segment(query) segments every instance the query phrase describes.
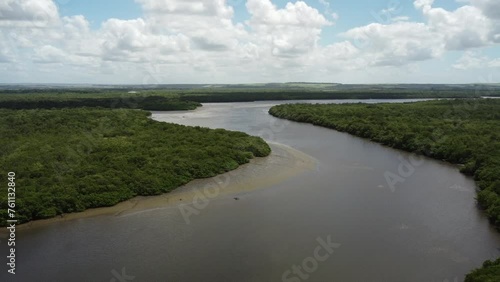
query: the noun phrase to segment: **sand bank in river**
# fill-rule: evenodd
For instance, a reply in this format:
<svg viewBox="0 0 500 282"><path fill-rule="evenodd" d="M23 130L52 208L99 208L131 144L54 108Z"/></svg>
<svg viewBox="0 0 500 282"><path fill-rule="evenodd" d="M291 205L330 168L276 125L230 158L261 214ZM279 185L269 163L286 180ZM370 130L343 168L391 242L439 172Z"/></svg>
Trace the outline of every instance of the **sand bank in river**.
<svg viewBox="0 0 500 282"><path fill-rule="evenodd" d="M213 199L224 196L247 192L258 189L262 189L285 180L291 177L313 169L317 166L317 161L310 156L292 148L278 143L269 143L272 149L271 155L267 157L253 159L247 164L241 166L235 170L211 178L195 180L171 192L157 196L145 197L139 196L110 207L91 209L78 213L66 214L52 219L34 221L18 226L17 230L29 229L53 223L103 215L118 216L161 207L183 204L191 204L204 198Z"/></svg>

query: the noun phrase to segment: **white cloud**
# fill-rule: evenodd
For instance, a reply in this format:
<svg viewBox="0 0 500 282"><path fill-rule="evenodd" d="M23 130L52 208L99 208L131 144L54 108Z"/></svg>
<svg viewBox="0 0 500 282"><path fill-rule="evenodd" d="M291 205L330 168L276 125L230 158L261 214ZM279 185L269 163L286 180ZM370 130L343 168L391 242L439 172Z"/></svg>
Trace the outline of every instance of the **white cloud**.
<svg viewBox="0 0 500 282"><path fill-rule="evenodd" d="M406 16L396 16L398 17L393 17L392 20L394 22L409 21L410 19L410 17Z"/></svg>
<svg viewBox="0 0 500 282"><path fill-rule="evenodd" d="M414 3L415 8L420 9L424 9L422 10L426 11L430 10L432 5L433 5L434 1L435 0L415 0Z"/></svg>
<svg viewBox="0 0 500 282"><path fill-rule="evenodd" d="M424 17L424 22L416 22L401 13L401 6L391 6L379 12L379 21L345 31L338 30L334 25L339 16L331 10L336 7L333 1L320 0L322 12L302 1L294 1L279 7L270 0L245 0L249 18L243 22L236 22L231 1L219 0L135 0L142 8L143 14L137 19L108 19L95 29L83 15L61 17L53 0L0 0L0 73L5 77L13 77L18 70L19 77L30 79L26 72L44 72L46 77L94 80L98 78L110 83L229 82L333 80L350 76L371 79L391 73L401 75L418 71L418 62L440 58L451 50L464 51L464 55L451 67L458 70L471 69L489 69L500 66L500 59L481 56L479 49L500 43L500 18L497 0L468 0L458 9L450 11L437 7L433 0L417 0L412 3ZM340 35L342 41L326 45L320 43L327 26Z"/></svg>
<svg viewBox="0 0 500 282"><path fill-rule="evenodd" d="M370 58L370 64L375 66L394 65L404 65L413 61L421 61L434 58L440 56L443 52L442 42L435 35L426 24L410 22L397 22L387 25L375 23L362 27L351 29L342 35L352 40L359 47L363 50L364 55Z"/></svg>
<svg viewBox="0 0 500 282"><path fill-rule="evenodd" d="M136 0L136 2L140 3L145 11L149 13L164 14L185 14L190 16L197 15L214 16L226 18L231 18L233 15L233 11L232 7L228 6L224 0Z"/></svg>
<svg viewBox="0 0 500 282"><path fill-rule="evenodd" d="M252 16L251 23L255 25L273 25L304 26L310 28L319 28L331 24L319 11L309 6L304 1L298 1L294 3L289 2L284 9L279 9L269 0L248 0L246 5Z"/></svg>
<svg viewBox="0 0 500 282"><path fill-rule="evenodd" d="M428 21L428 26L440 36L443 37L447 49L454 50L460 50L488 45L489 41L489 35L491 24L490 20L476 7L472 6L463 6L452 12L439 8L433 8L428 6L422 10L424 15Z"/></svg>
<svg viewBox="0 0 500 282"><path fill-rule="evenodd" d="M308 53L314 50L317 46L320 36L323 27L333 24L329 21L317 10L307 5L305 2L299 1L294 4L288 3L284 9L279 9L268 0L248 0L246 6L251 16L248 24L251 28L253 32L253 40L261 46L265 46L272 55L280 57L297 57Z"/></svg>
<svg viewBox="0 0 500 282"><path fill-rule="evenodd" d="M462 70L466 70L468 69L485 67L486 64L487 66L487 57L483 56L476 52L470 51L468 51L463 54L461 58L457 60L457 61L453 66L454 68Z"/></svg>
<svg viewBox="0 0 500 282"><path fill-rule="evenodd" d="M181 34L174 35L154 34L151 28L143 19L127 20L110 19L103 24L100 32L102 43L102 60L119 61L144 62L155 60L161 61L167 56L175 53L179 54L188 51L190 47L189 39L185 36Z"/></svg>
<svg viewBox="0 0 500 282"><path fill-rule="evenodd" d="M39 63L61 63L66 61L67 55L64 51L60 49L50 45L45 45L43 46L35 49L34 62Z"/></svg>
<svg viewBox="0 0 500 282"><path fill-rule="evenodd" d="M500 24L485 13L484 7L492 8L500 2L487 0L474 0L470 3L452 11L434 7L434 0L415 0L414 4L415 8L421 11L426 21L422 22L411 22L405 17L396 17L386 24L374 23L349 30L342 34L363 50L363 56L373 65L405 65L417 61L427 60L440 57L449 50L469 50L494 45L497 38L500 43L500 35L496 35L495 31L500 31ZM455 67L461 68L467 65L458 63Z"/></svg>
<svg viewBox="0 0 500 282"><path fill-rule="evenodd" d="M479 7L485 16L487 16L491 21L491 27L489 35L490 40L496 43L500 43L500 1L496 0L470 0L473 6Z"/></svg>
<svg viewBox="0 0 500 282"><path fill-rule="evenodd" d="M500 68L500 58L496 58L496 59L491 60L488 64L489 67L494 68Z"/></svg>
<svg viewBox="0 0 500 282"><path fill-rule="evenodd" d="M486 16L491 17L489 18L500 20L500 1L496 0L472 0L470 1L472 5L480 8Z"/></svg>
<svg viewBox="0 0 500 282"><path fill-rule="evenodd" d="M236 48L238 44L238 40L246 36L246 32L242 24L233 24L232 19L234 13L233 8L227 5L226 1L222 0L188 0L163 0L159 1L153 0L136 0L142 5L145 15L145 20L154 34L181 34L186 36L191 39L192 47L202 50L211 51L219 51L230 50Z"/></svg>
<svg viewBox="0 0 500 282"><path fill-rule="evenodd" d="M58 22L59 18L57 7L52 0L4 0L0 2L0 26L11 27L15 26L26 27L44 27L53 25Z"/></svg>
<svg viewBox="0 0 500 282"><path fill-rule="evenodd" d="M487 56L483 55L479 52L475 51L467 51L461 56L453 66L454 68L462 70L476 69L489 68L496 68L500 67L500 58L493 59Z"/></svg>

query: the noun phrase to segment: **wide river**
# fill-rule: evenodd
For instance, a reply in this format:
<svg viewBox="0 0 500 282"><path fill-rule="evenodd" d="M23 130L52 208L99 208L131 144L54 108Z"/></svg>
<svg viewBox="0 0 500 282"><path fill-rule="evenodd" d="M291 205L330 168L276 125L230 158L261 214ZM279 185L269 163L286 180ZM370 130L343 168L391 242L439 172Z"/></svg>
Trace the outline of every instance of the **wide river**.
<svg viewBox="0 0 500 282"><path fill-rule="evenodd" d="M432 281L447 282L463 281L464 275L487 259L500 257L500 234L493 229L476 205L473 180L459 173L457 168L442 162L426 159L417 160L409 154L336 131L310 125L276 119L267 113L271 106L285 102L207 104L193 112L153 112L153 119L161 121L241 131L263 137L268 141L286 145L311 157L314 161L314 168L267 184L263 182L258 189L211 197L209 201L190 208L170 204L163 208L153 208L125 215L115 214L52 223L17 231L17 273L15 277L2 271L0 281L171 281L175 282L274 281L381 281ZM383 101L373 100L328 101L329 103L352 102L375 103ZM2 257L7 253L5 240L0 237Z"/></svg>

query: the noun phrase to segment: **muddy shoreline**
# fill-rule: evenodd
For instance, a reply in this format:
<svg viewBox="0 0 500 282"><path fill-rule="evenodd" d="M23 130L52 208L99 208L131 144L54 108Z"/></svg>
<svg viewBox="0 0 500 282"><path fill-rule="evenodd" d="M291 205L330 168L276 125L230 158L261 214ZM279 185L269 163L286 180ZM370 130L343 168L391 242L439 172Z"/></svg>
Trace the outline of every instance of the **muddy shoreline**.
<svg viewBox="0 0 500 282"><path fill-rule="evenodd" d="M201 198L215 199L234 195L234 199L238 199L237 194L249 192L265 188L315 168L318 162L312 157L285 145L274 143L269 143L272 149L272 153L268 157L256 158L234 170L211 178L194 180L187 184L176 189L172 192L156 196L138 196L111 207L96 208L77 213L66 214L50 219L33 221L17 226L17 230L22 232L56 223L101 216L123 216L154 209L175 207L182 204L193 204ZM0 233L6 233L3 229Z"/></svg>

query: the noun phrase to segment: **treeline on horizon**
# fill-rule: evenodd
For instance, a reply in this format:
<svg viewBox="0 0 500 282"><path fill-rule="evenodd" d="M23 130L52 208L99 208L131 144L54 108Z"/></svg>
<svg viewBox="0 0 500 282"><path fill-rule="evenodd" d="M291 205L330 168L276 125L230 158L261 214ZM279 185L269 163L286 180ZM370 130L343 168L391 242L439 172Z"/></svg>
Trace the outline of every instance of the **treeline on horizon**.
<svg viewBox="0 0 500 282"><path fill-rule="evenodd" d="M345 132L368 139L392 147L461 165L461 172L473 176L479 189L477 196L478 203L485 211L492 224L500 231L500 99L466 99L464 100L446 100L401 104L359 104L317 105L305 104L283 105L272 107L269 112L275 117L288 119L293 121L304 122ZM481 268L474 270L466 276L465 282L500 281L500 258L495 261L486 261Z"/></svg>
<svg viewBox="0 0 500 282"><path fill-rule="evenodd" d="M8 89L0 90L0 108L17 109L56 108L97 107L114 108L131 108L162 111L175 110L192 110L200 106L200 103L241 102L280 100L349 99L413 99L436 98L477 98L483 96L500 96L500 88L478 87L439 87L430 85L419 87L399 88L395 86L361 86L351 87L344 85L333 86L329 84L297 84L301 87L286 83L287 87L269 86L244 86L210 87L204 88L199 86L195 88L179 87L151 89L126 89L118 88L114 89L102 88L75 89L71 88L25 89Z"/></svg>
<svg viewBox="0 0 500 282"><path fill-rule="evenodd" d="M185 126L154 121L149 118L149 112L139 110L79 108L75 109L0 110L0 164L2 176L11 171L16 172L17 199L16 212L19 223L52 217L65 213L79 212L86 209L113 205L138 195L155 195L168 192L194 179L210 177L234 169L255 157L269 156L270 148L261 138L250 136L244 133ZM7 193L1 193L0 198L0 225L5 227L7 216Z"/></svg>
<svg viewBox="0 0 500 282"><path fill-rule="evenodd" d="M177 99L158 96L131 96L127 97L121 97L99 98L95 97L81 98L60 98L52 97L35 99L37 98L23 99L25 98L13 99L0 99L0 108L9 109L51 109L91 107L140 109L154 111L194 110L202 105L200 103L191 101L185 101Z"/></svg>
<svg viewBox="0 0 500 282"><path fill-rule="evenodd" d="M186 101L193 101L203 103L234 102L247 102L260 101L283 100L332 100L337 99L341 100L352 99L414 99L437 98L468 98L481 97L481 95L475 92L463 91L374 91L367 90L365 91L273 91L263 92L255 91L256 92L246 91L215 92L209 93L187 94L180 95L180 99Z"/></svg>

